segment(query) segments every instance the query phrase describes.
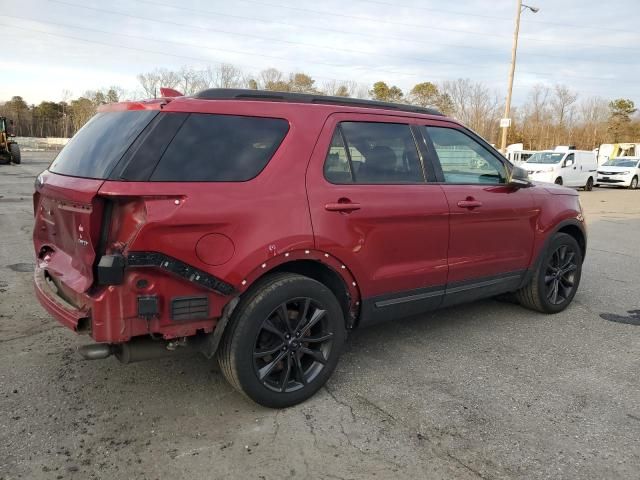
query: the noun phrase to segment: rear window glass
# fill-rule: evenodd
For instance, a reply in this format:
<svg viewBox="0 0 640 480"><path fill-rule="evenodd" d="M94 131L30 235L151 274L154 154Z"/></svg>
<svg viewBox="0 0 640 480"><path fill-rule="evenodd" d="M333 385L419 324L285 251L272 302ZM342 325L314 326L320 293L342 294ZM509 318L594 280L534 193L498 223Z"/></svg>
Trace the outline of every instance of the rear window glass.
<svg viewBox="0 0 640 480"><path fill-rule="evenodd" d="M121 158L132 142L158 113L157 111L124 111L99 113L80 129L50 165L49 170L57 174L88 178L105 179Z"/></svg>
<svg viewBox="0 0 640 480"><path fill-rule="evenodd" d="M286 120L269 118L206 114L191 114L184 123L164 153L150 179L154 181L246 181L256 176L268 163L287 133L289 125Z"/></svg>

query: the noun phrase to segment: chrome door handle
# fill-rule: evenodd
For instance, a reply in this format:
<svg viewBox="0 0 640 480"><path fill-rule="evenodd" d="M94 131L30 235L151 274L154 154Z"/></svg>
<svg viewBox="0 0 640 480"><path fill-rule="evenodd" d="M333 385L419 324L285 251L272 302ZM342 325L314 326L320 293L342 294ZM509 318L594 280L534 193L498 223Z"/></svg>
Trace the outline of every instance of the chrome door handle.
<svg viewBox="0 0 640 480"><path fill-rule="evenodd" d="M457 203L458 207L463 208L471 209L483 206L482 202L475 200L462 200Z"/></svg>
<svg viewBox="0 0 640 480"><path fill-rule="evenodd" d="M337 202L335 203L329 203L325 205L325 210L329 211L344 212L350 212L361 209L361 205L359 203L347 202Z"/></svg>

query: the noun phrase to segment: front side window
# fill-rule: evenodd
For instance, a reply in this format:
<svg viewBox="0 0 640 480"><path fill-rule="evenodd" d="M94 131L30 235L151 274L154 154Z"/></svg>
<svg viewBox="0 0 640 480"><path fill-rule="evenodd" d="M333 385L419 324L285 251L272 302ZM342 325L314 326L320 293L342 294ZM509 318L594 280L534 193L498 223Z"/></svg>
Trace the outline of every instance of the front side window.
<svg viewBox="0 0 640 480"><path fill-rule="evenodd" d="M233 182L250 180L259 174L272 157L287 133L289 125L285 119L192 113L184 122L167 148L151 176L150 181L166 181Z"/></svg>
<svg viewBox="0 0 640 480"><path fill-rule="evenodd" d="M564 162L564 166L570 166L574 164L575 162L575 155L572 153L567 155Z"/></svg>
<svg viewBox="0 0 640 480"><path fill-rule="evenodd" d="M325 178L332 183L387 184L424 183L424 174L414 139L409 126L404 124L365 122L341 122L335 132L324 166Z"/></svg>
<svg viewBox="0 0 640 480"><path fill-rule="evenodd" d="M425 127L436 151L446 183L463 184L506 184L507 172L503 163L478 142L459 130L443 127Z"/></svg>

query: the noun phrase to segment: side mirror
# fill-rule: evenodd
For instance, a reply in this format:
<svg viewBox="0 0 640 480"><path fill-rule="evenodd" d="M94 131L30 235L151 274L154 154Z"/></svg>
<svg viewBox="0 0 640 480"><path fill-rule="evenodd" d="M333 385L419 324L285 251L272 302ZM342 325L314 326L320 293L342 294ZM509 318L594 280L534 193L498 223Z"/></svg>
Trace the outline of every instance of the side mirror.
<svg viewBox="0 0 640 480"><path fill-rule="evenodd" d="M567 159L565 162L564 166L567 167L574 165L574 160L572 159Z"/></svg>
<svg viewBox="0 0 640 480"><path fill-rule="evenodd" d="M529 179L527 170L517 166L514 166L511 171L509 178L508 184L512 186L521 187L528 187L532 185L531 181Z"/></svg>

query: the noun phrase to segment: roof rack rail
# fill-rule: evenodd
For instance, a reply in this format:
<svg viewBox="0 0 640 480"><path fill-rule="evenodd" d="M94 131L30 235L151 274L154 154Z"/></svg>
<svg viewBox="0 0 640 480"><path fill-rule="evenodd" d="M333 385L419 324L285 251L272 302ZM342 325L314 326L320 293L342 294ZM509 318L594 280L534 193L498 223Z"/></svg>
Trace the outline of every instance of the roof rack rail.
<svg viewBox="0 0 640 480"><path fill-rule="evenodd" d="M428 108L405 104L401 104L345 97L328 96L313 94L294 93L247 89L236 89L214 88L201 91L192 97L199 99L226 100L256 100L282 102L325 104L371 108L389 109L393 110L443 116L442 113L435 109Z"/></svg>

